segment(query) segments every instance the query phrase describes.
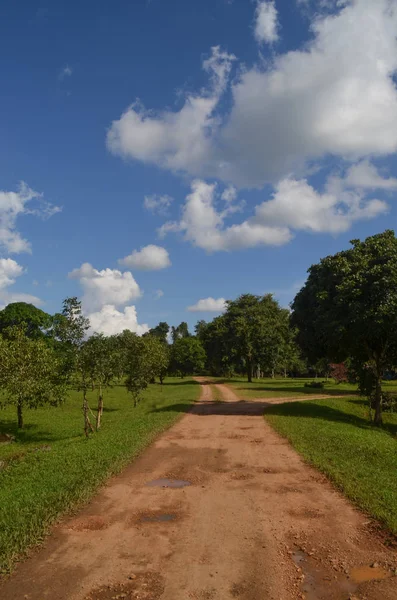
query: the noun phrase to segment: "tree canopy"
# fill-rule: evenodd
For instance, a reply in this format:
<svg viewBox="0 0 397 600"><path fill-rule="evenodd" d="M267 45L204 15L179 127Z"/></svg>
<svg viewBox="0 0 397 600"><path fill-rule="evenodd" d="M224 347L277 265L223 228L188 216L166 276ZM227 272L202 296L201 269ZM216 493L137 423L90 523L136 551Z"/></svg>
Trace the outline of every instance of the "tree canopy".
<svg viewBox="0 0 397 600"><path fill-rule="evenodd" d="M0 311L0 334L5 335L8 328L18 326L23 326L24 330L26 336L37 339L44 337L47 330L51 327L52 317L48 314L40 309L29 303L21 302L9 303L4 309Z"/></svg>

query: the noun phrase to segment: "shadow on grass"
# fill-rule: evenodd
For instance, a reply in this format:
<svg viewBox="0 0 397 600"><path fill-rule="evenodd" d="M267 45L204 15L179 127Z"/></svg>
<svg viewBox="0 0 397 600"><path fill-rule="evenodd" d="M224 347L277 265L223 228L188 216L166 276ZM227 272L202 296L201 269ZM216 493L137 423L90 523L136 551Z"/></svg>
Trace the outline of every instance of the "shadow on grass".
<svg viewBox="0 0 397 600"><path fill-rule="evenodd" d="M299 387L291 385L290 387L286 386L271 386L273 385L266 386L260 384L256 387L239 387L236 389L249 391L268 392L283 392L300 394L309 395L323 395L350 396L354 395L359 392L357 392L354 390L350 390L336 389L334 388L330 389L326 387L322 388L312 388L303 386Z"/></svg>
<svg viewBox="0 0 397 600"><path fill-rule="evenodd" d="M164 381L162 385L164 386L187 385L199 385L199 382L198 382L194 380L189 380L179 379L178 381L174 381L170 382ZM157 382L156 383L159 387L161 384Z"/></svg>

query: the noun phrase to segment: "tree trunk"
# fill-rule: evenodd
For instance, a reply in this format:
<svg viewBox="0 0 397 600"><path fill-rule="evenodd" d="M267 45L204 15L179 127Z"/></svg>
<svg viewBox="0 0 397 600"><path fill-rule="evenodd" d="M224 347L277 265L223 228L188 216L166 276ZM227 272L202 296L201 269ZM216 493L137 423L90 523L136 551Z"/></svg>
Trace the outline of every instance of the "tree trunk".
<svg viewBox="0 0 397 600"><path fill-rule="evenodd" d="M86 395L86 391L84 388L83 395L83 405L84 427L84 432L87 439L89 436L89 431L93 432L94 430L90 421L89 416L89 412L88 401Z"/></svg>
<svg viewBox="0 0 397 600"><path fill-rule="evenodd" d="M380 368L377 363L376 370L376 376L375 399L375 407L374 424L378 425L382 425L383 422L382 417L382 410L381 406L382 396L382 387L381 389L382 381L382 373Z"/></svg>
<svg viewBox="0 0 397 600"><path fill-rule="evenodd" d="M101 424L101 417L103 413L103 401L102 386L103 385L99 384L98 406L97 412L96 423L96 428L97 432L100 428Z"/></svg>
<svg viewBox="0 0 397 600"><path fill-rule="evenodd" d="M288 368L284 367L284 378L287 378L287 369Z"/></svg>
<svg viewBox="0 0 397 600"><path fill-rule="evenodd" d="M252 364L251 360L247 360L247 376L248 382L252 383Z"/></svg>
<svg viewBox="0 0 397 600"><path fill-rule="evenodd" d="M18 429L22 429L23 427L23 419L22 406L22 402L19 400L17 404L17 408L18 424Z"/></svg>
<svg viewBox="0 0 397 600"><path fill-rule="evenodd" d="M273 366L271 373L271 378L274 379L275 377L275 370Z"/></svg>

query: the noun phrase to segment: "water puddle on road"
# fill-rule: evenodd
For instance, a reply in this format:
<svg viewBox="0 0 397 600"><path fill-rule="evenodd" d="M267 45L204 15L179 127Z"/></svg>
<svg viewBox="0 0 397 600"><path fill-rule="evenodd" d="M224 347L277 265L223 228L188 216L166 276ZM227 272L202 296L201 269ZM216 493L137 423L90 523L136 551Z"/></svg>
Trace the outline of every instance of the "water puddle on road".
<svg viewBox="0 0 397 600"><path fill-rule="evenodd" d="M164 478L160 478L160 479L153 480L147 483L146 482L146 486L152 487L175 488L181 488L186 487L191 485L191 483L187 481Z"/></svg>
<svg viewBox="0 0 397 600"><path fill-rule="evenodd" d="M295 563L302 571L304 578L301 584L301 590L307 600L319 600L325 598L333 598L348 597L356 590L357 585L349 580L345 577L339 577L336 579L332 579L323 571L315 567L308 561L305 553L300 550L296 550L292 556Z"/></svg>
<svg viewBox="0 0 397 600"><path fill-rule="evenodd" d="M174 514L158 514L156 515L142 515L139 520L142 523L151 523L168 522L176 520L176 515Z"/></svg>
<svg viewBox="0 0 397 600"><path fill-rule="evenodd" d="M391 577L392 573L383 568L379 566L362 566L351 569L350 574L352 580L357 584L369 581L386 579Z"/></svg>

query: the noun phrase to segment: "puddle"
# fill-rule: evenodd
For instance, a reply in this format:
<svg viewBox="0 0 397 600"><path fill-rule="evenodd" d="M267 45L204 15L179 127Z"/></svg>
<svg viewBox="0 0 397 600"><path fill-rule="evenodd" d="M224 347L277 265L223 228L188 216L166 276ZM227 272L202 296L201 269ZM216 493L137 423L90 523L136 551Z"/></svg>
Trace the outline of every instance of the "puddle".
<svg viewBox="0 0 397 600"><path fill-rule="evenodd" d="M350 574L352 580L357 584L369 581L386 579L392 576L391 572L379 566L379 567L362 566L351 569Z"/></svg>
<svg viewBox="0 0 397 600"><path fill-rule="evenodd" d="M300 550L296 550L292 556L295 563L301 569L304 576L304 580L301 584L300 588L305 596L306 600L317 600L325 598L347 597L356 590L357 585L343 576L331 580L327 573L315 567L308 561L305 553ZM338 596L334 595L339 592L344 595Z"/></svg>
<svg viewBox="0 0 397 600"><path fill-rule="evenodd" d="M155 515L142 515L139 520L140 522L153 523L164 522L168 522L176 520L176 515L174 514L159 514Z"/></svg>
<svg viewBox="0 0 397 600"><path fill-rule="evenodd" d="M147 483L146 482L146 486L152 487L175 488L181 488L186 487L191 485L191 483L187 481L181 480L172 479L164 478L153 480Z"/></svg>

